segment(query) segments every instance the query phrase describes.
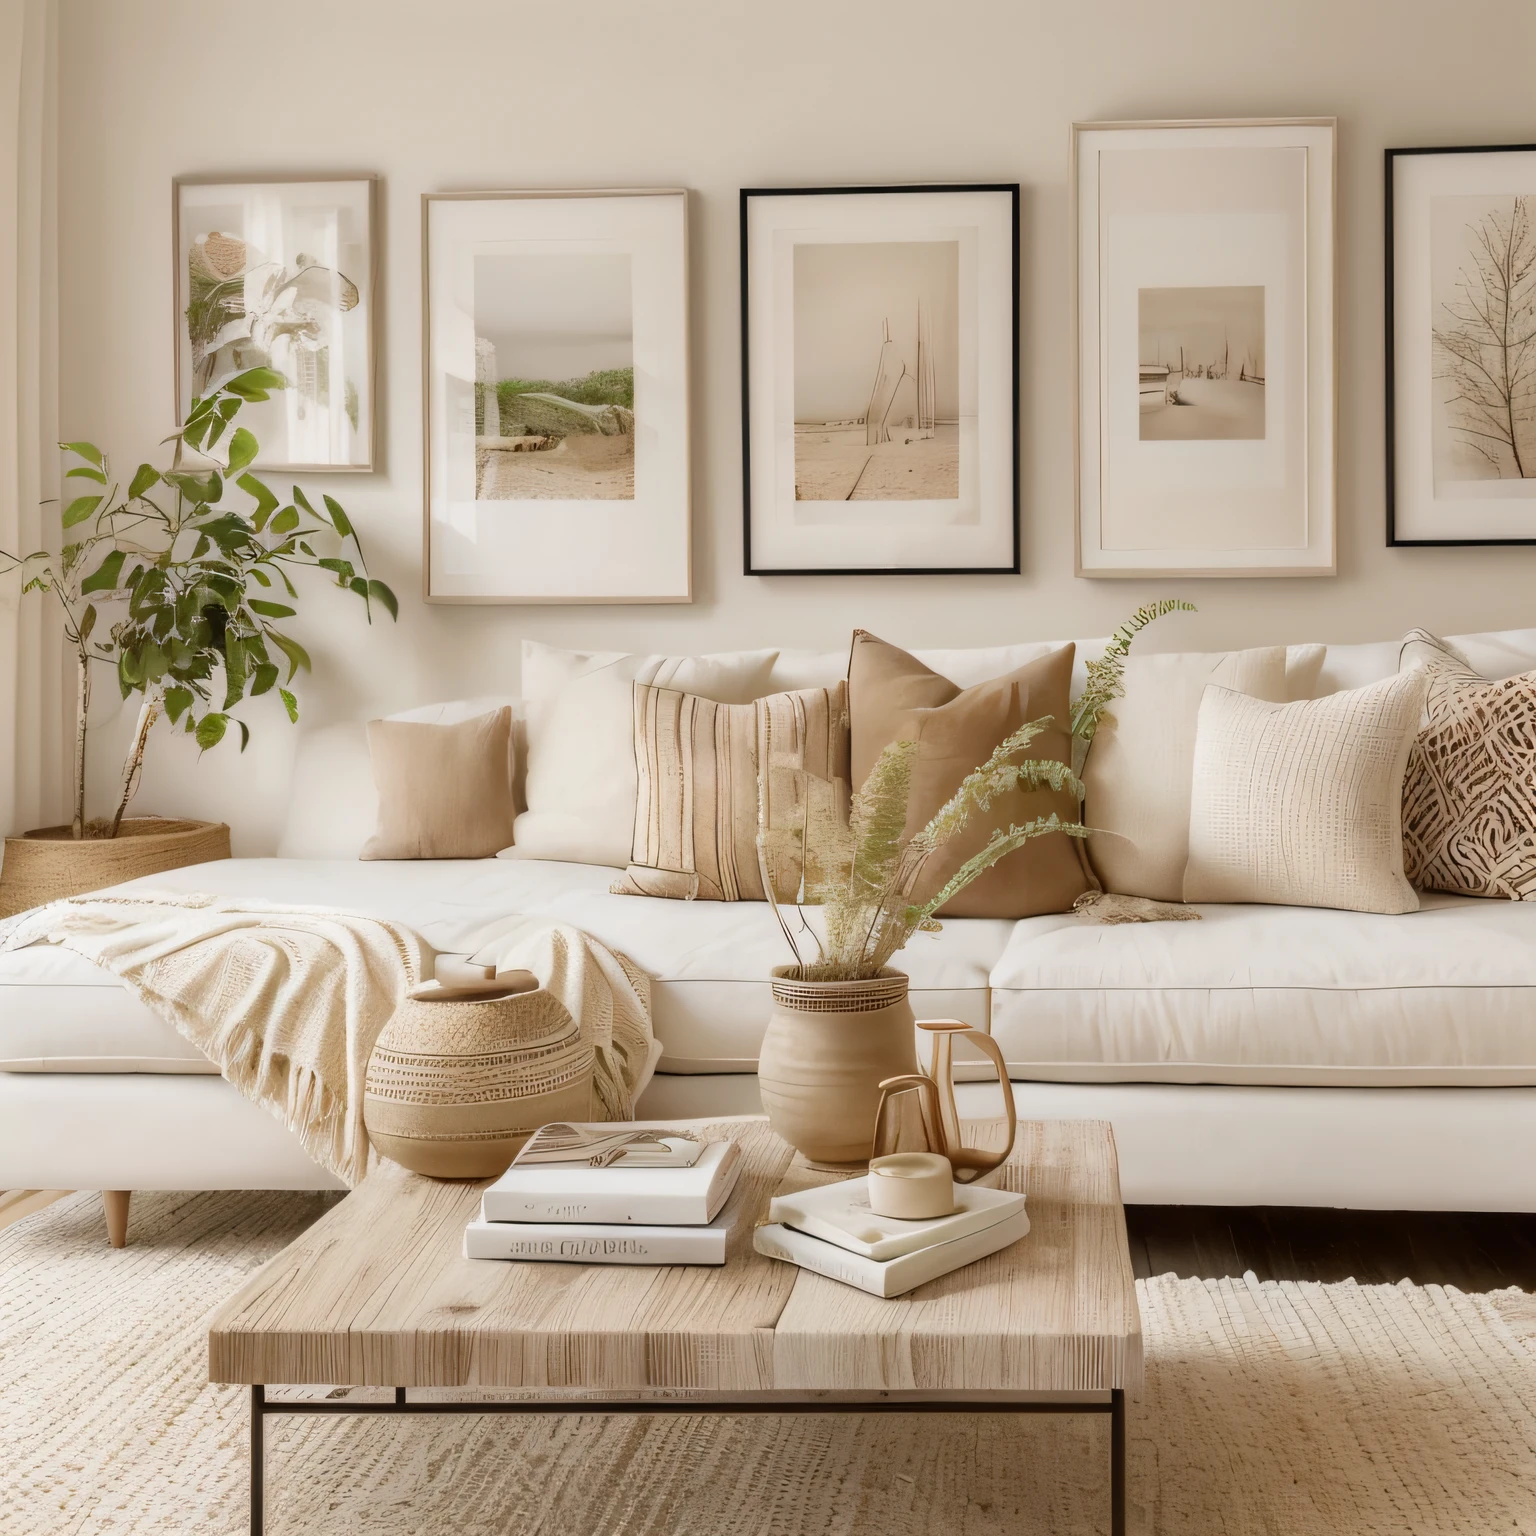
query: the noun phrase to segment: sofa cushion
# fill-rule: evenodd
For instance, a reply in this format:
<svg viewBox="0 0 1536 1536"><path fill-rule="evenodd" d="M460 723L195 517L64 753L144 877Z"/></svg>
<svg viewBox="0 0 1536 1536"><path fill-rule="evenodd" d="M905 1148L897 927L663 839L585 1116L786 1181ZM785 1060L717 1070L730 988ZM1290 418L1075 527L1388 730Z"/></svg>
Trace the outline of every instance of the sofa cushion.
<svg viewBox="0 0 1536 1536"><path fill-rule="evenodd" d="M1020 922L992 977L992 1029L1014 1078L1052 1081L1394 1086L1536 1085L1536 906L1427 893L1418 912L1393 916L1296 907L1242 905L1201 907L1202 921L1102 926L1064 915Z"/></svg>

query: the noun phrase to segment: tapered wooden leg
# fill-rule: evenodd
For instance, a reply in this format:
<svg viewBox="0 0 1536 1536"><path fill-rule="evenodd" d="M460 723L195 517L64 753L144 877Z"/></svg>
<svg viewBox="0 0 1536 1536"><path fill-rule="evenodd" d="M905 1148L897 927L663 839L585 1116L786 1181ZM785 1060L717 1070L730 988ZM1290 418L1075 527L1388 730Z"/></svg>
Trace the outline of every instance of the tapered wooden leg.
<svg viewBox="0 0 1536 1536"><path fill-rule="evenodd" d="M126 1244L131 1191L103 1191L103 1202L109 1243L114 1248L123 1248Z"/></svg>

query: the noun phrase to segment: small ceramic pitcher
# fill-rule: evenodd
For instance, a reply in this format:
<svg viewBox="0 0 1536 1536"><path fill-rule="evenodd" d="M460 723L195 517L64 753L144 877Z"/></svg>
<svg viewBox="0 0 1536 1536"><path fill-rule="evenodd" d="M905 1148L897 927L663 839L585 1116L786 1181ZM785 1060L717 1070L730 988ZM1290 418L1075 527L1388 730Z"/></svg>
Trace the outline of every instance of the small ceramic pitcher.
<svg viewBox="0 0 1536 1536"><path fill-rule="evenodd" d="M931 1151L949 1159L956 1182L966 1184L978 1181L1001 1165L1010 1153L1016 1134L1016 1110L1003 1054L989 1035L955 1020L918 1020L917 1027L933 1036L929 1070L882 1080L875 1125L874 1155L878 1157L906 1151ZM959 1036L966 1036L996 1065L1008 1127L1007 1143L998 1152L963 1146L953 1084L953 1043Z"/></svg>

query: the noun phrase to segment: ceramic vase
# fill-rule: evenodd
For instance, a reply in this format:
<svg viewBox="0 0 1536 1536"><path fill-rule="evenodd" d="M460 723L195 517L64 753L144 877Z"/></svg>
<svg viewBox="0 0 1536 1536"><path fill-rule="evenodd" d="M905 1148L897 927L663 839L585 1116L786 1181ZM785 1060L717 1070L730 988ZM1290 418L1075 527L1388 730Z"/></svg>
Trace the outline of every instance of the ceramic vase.
<svg viewBox="0 0 1536 1536"><path fill-rule="evenodd" d="M917 1071L913 1013L908 999L908 976L888 969L867 980L827 982L799 981L792 966L773 971L774 1008L759 1057L759 1082L764 1109L774 1130L813 1163L858 1168L870 1159L882 1080Z"/></svg>
<svg viewBox="0 0 1536 1536"><path fill-rule="evenodd" d="M469 993L458 988L420 988L402 1003L377 1040L366 1074L363 1118L371 1141L384 1156L416 1172L441 1179L490 1178L505 1171L530 1134L545 1123L593 1119L594 1051L563 1004L528 977L529 984Z"/></svg>

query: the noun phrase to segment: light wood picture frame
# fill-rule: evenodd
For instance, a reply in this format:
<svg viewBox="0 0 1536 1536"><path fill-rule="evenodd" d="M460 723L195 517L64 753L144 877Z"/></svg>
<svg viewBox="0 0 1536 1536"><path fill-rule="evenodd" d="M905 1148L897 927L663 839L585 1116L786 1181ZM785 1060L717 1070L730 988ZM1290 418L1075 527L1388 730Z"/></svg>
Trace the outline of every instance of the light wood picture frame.
<svg viewBox="0 0 1536 1536"><path fill-rule="evenodd" d="M684 603L692 601L687 192L677 188L432 192L422 198L424 477L424 597L428 602L533 604Z"/></svg>
<svg viewBox="0 0 1536 1536"><path fill-rule="evenodd" d="M1336 572L1335 200L1337 127L1332 117L1247 120L1084 123L1072 125L1070 147L1073 303L1076 320L1076 574L1107 578L1325 576Z"/></svg>
<svg viewBox="0 0 1536 1536"><path fill-rule="evenodd" d="M380 288L379 225L380 178L371 174L294 173L259 176L186 175L172 179L175 420L184 422L193 399L249 367L270 366L288 378L290 388L243 407L241 421L256 437L261 450L252 467L260 471L361 473L373 470L378 452L378 379Z"/></svg>

